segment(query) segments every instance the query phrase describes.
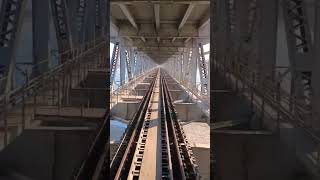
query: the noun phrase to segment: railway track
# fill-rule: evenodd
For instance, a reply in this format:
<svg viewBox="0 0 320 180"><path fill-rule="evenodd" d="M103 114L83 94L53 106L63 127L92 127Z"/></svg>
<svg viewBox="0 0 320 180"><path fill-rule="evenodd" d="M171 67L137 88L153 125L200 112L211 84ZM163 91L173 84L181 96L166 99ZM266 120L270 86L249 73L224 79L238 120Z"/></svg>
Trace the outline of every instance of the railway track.
<svg viewBox="0 0 320 180"><path fill-rule="evenodd" d="M182 128L177 118L177 114L174 108L166 81L166 74L161 70L156 70L152 75L154 78L133 119L127 129L112 161L110 167L110 179L171 179L192 180L199 179L195 162L190 146L189 146Z"/></svg>

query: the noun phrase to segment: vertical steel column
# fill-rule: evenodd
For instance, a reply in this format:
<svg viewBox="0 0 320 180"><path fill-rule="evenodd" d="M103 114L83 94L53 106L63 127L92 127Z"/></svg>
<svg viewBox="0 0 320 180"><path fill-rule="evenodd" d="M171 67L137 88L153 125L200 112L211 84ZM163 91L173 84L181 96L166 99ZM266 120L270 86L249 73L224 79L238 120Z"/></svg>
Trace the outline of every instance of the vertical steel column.
<svg viewBox="0 0 320 180"><path fill-rule="evenodd" d="M102 16L101 11L102 11L101 7L103 6L101 2L101 0L95 0L96 4L95 2L95 36L99 37L103 31L102 30L102 19L101 14Z"/></svg>
<svg viewBox="0 0 320 180"><path fill-rule="evenodd" d="M140 64L141 52L137 52L136 54L135 65L135 72L136 76L140 74L140 68L141 68Z"/></svg>
<svg viewBox="0 0 320 180"><path fill-rule="evenodd" d="M197 64L197 60L199 52L198 53L197 48L193 47L192 50L191 62L190 63L191 68L190 72L191 74L190 78L191 77L190 81L191 81L192 86L196 86L196 82L197 70L198 65Z"/></svg>
<svg viewBox="0 0 320 180"><path fill-rule="evenodd" d="M32 26L33 36L32 34L33 40L33 62L35 65L33 69L32 76L36 76L41 74L47 71L48 69L48 61L44 61L48 59L48 54L49 48L48 50L49 28L49 1L43 0L33 0L32 3Z"/></svg>
<svg viewBox="0 0 320 180"><path fill-rule="evenodd" d="M249 68L257 68L257 55L256 57L258 44L257 39L257 30L259 23L258 25L257 8L257 0L250 0L249 5L247 9L248 13L247 22L247 34L245 39L243 43L243 47L244 47L241 51L243 52L241 58L244 62L242 63L248 64Z"/></svg>
<svg viewBox="0 0 320 180"><path fill-rule="evenodd" d="M134 48L130 48L129 55L130 60L129 58L130 67L132 76L131 79L134 75L134 65L135 53Z"/></svg>
<svg viewBox="0 0 320 180"><path fill-rule="evenodd" d="M94 0L87 0L86 2L87 6L86 4L85 21L85 27L84 25L85 31L85 41L88 42L93 41L95 38L95 32L96 18L95 13L96 15L96 1Z"/></svg>
<svg viewBox="0 0 320 180"><path fill-rule="evenodd" d="M183 57L183 68L182 66L183 74L183 82L186 83L187 83L188 79L188 74L189 72L187 68L188 68L189 54L188 52L189 48L185 48L184 50Z"/></svg>
<svg viewBox="0 0 320 180"><path fill-rule="evenodd" d="M142 73L142 69L143 63L142 64L143 59L143 55L144 56L142 52L140 52L139 57L137 62L138 66L138 74L141 74Z"/></svg>
<svg viewBox="0 0 320 180"><path fill-rule="evenodd" d="M126 54L126 60L125 58L126 62L126 66L127 70L128 80L129 82L132 78L132 72L131 63L132 59L131 61L132 57L131 56L133 55L132 50L132 48L128 48L130 49L127 49Z"/></svg>
<svg viewBox="0 0 320 180"><path fill-rule="evenodd" d="M53 17L53 21L55 26L56 36L58 44L59 53L62 53L72 48L72 40L70 31L68 14L65 0L51 0L51 6ZM64 54L61 58L61 62L63 63L64 62L69 58L70 54Z"/></svg>
<svg viewBox="0 0 320 180"><path fill-rule="evenodd" d="M245 55L245 51L244 47L248 38L248 29L249 19L248 19L250 10L249 12L248 10L249 6L251 0L236 0L235 3L235 8L236 16L235 23L236 21L235 35L235 39L234 44L236 52L237 50L237 55L241 57L242 57ZM238 60L240 60L239 57Z"/></svg>
<svg viewBox="0 0 320 180"><path fill-rule="evenodd" d="M125 68L126 56L126 52L125 54L126 49L122 46L120 46L120 85L123 85L125 82Z"/></svg>
<svg viewBox="0 0 320 180"><path fill-rule="evenodd" d="M283 4L283 11L285 23L285 27L287 39L287 43L289 55L290 63L290 67L292 71L292 81L291 94L296 98L299 103L304 105L304 111L306 112L304 115L306 120L309 113L311 107L308 99L310 98L311 90L311 82L312 58L314 54L313 49L311 38L311 34L307 17L307 12L305 2L304 0L284 0L282 6ZM295 108L290 108L293 110Z"/></svg>
<svg viewBox="0 0 320 180"><path fill-rule="evenodd" d="M219 24L219 26L215 26L215 40L216 44L219 44L219 46L216 46L216 60L222 62L225 58L226 53L227 55L227 50L229 43L229 34L230 34L228 26L227 2L226 0L217 0L216 4L217 8L216 10L217 10L216 24Z"/></svg>
<svg viewBox="0 0 320 180"><path fill-rule="evenodd" d="M108 37L110 36L105 34L105 33L108 28L109 30L109 26L107 26L107 19L110 17L107 15L107 11L109 10L106 5L108 0L99 0L100 4L100 25L102 36L104 36Z"/></svg>
<svg viewBox="0 0 320 180"><path fill-rule="evenodd" d="M141 60L142 65L142 69L141 73L144 73L146 68L146 55L143 55L142 62Z"/></svg>
<svg viewBox="0 0 320 180"><path fill-rule="evenodd" d="M312 89L313 93L312 98L312 108L313 126L316 130L320 129L320 86L319 82L320 74L320 1L316 0L315 5L315 14L314 41L314 46L315 54L313 62L312 77L312 81L311 79L312 85Z"/></svg>
<svg viewBox="0 0 320 180"><path fill-rule="evenodd" d="M258 39L257 59L259 75L261 79L257 82L263 84L265 78L272 80L274 79L275 72L276 54L276 42L277 44L276 37L277 32L278 6L278 0L267 0L269 1L261 0L257 0L257 12L258 22L257 20L258 25L257 29Z"/></svg>
<svg viewBox="0 0 320 180"><path fill-rule="evenodd" d="M199 42L198 51L199 51L198 64L200 73L201 87L201 92L203 95L207 95L208 93L208 80L207 76L208 77L206 65L205 60L203 49L203 45L200 43Z"/></svg>
<svg viewBox="0 0 320 180"><path fill-rule="evenodd" d="M217 13L218 9L217 4L217 0L210 3L210 19L216 19L216 21L210 21L210 43L211 41L210 48L210 66L212 70L210 74L210 77L214 77L216 74L215 75L215 70L213 70L215 68L214 64L214 60L216 60L216 52L217 44L216 40L217 38L215 35L218 29L217 18ZM215 108L214 92L214 81L213 83L214 78L213 78L209 80L211 81L210 93L210 124L216 122L216 116L214 110L215 112L216 106ZM212 179L217 179L216 167L216 157L214 149L214 143L210 143L210 177L212 177ZM210 132L210 137L214 137L214 132L212 129Z"/></svg>
<svg viewBox="0 0 320 180"><path fill-rule="evenodd" d="M132 68L133 75L135 78L137 71L136 73L137 65L137 61L138 55L137 51L133 50L132 55L132 62L131 60L132 64L133 70Z"/></svg>
<svg viewBox="0 0 320 180"><path fill-rule="evenodd" d="M183 58L183 54L182 52L179 56L179 62L178 60L179 65L178 69L180 70L178 70L179 74L179 82L181 83L183 79L182 80L183 74L183 62L184 56Z"/></svg>
<svg viewBox="0 0 320 180"><path fill-rule="evenodd" d="M111 85L113 85L115 76L116 75L117 67L119 56L119 44L117 41L114 46L113 53L111 59L111 68L110 81Z"/></svg>
<svg viewBox="0 0 320 180"><path fill-rule="evenodd" d="M77 9L77 15L76 22L75 22L77 25L77 34L76 36L78 41L76 42L80 44L84 42L85 40L85 22L86 12L87 0L79 0L78 6Z"/></svg>
<svg viewBox="0 0 320 180"><path fill-rule="evenodd" d="M139 54L137 60L137 74L141 75L139 74L141 74L142 62L141 64L142 60L143 57L142 52L139 52Z"/></svg>
<svg viewBox="0 0 320 180"><path fill-rule="evenodd" d="M21 27L22 12L23 12L25 5L26 0L3 0L1 4L0 21L0 55L1 59L0 64L3 72L1 72L0 76L8 78L0 80L0 95L5 92L10 91L13 86L13 80L14 82L13 76L15 67L14 58L14 54L16 46L17 37L17 33Z"/></svg>
<svg viewBox="0 0 320 180"><path fill-rule="evenodd" d="M78 26L77 22L78 14L78 9L80 1L78 0L67 0L66 3L66 7L68 14L69 21L67 22L71 23L69 25L71 38L72 40L72 44L74 45L78 44L79 40L77 26Z"/></svg>
<svg viewBox="0 0 320 180"><path fill-rule="evenodd" d="M236 0L235 3L235 10L236 16L235 20L236 26L235 30L236 38L235 36L236 40L235 42L237 45L238 48L240 42L244 40L247 34L248 30L247 31L248 23L248 13L249 1L251 0Z"/></svg>
<svg viewBox="0 0 320 180"><path fill-rule="evenodd" d="M177 66L178 68L178 55L176 55L174 59L174 71L173 76L177 81L178 79L178 71L179 73Z"/></svg>

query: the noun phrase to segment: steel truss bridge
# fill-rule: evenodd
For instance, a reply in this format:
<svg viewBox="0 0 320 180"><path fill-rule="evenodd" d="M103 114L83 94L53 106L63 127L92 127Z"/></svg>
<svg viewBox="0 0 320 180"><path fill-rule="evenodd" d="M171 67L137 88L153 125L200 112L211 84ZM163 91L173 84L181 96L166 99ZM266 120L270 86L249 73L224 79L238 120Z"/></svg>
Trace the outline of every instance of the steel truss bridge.
<svg viewBox="0 0 320 180"><path fill-rule="evenodd" d="M106 179L109 175L113 179L148 179L152 176L156 179L199 179L199 173L174 104L174 92L169 90L169 84L176 81L210 117L211 131L211 176L220 179L253 179L257 177L288 179L294 173L303 174L306 179L319 178L320 144L320 87L319 83L320 7L318 0L166 0L160 1L128 0L1 0L0 16L0 150L0 161L7 165L22 166L18 173L36 179L62 179L66 177L74 179ZM109 140L110 103L114 107L119 103L118 96L136 90L132 87L141 83L142 79L147 79L150 83L147 89L139 89L145 93L121 140L112 159L110 159ZM42 156L48 159L47 166L37 163ZM109 58L109 41L115 45ZM284 174L276 174L281 164ZM205 51L205 46L210 42L210 51ZM66 160L63 152L67 153L71 159ZM266 148L260 142L270 143ZM149 162L145 157L158 160ZM72 154L66 149L74 147ZM214 104L209 111L209 101ZM236 170L230 174L230 167ZM34 160L33 169L29 168ZM22 149L27 155L16 149ZM44 136L47 141L41 141Z"/></svg>

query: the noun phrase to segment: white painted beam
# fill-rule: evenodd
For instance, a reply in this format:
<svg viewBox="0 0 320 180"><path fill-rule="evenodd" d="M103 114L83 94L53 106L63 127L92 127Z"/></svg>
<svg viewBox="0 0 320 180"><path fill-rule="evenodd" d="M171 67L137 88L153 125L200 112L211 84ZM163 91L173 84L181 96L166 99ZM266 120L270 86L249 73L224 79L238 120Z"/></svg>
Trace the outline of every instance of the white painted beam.
<svg viewBox="0 0 320 180"><path fill-rule="evenodd" d="M115 28L113 29L117 32L119 32L119 27L116 25L114 20L112 19L114 18L110 18L110 24L112 28Z"/></svg>
<svg viewBox="0 0 320 180"><path fill-rule="evenodd" d="M187 43L191 38L192 37L188 37L184 42L185 43Z"/></svg>
<svg viewBox="0 0 320 180"><path fill-rule="evenodd" d="M130 38L132 37L124 37L131 42L132 42L134 41Z"/></svg>
<svg viewBox="0 0 320 180"><path fill-rule="evenodd" d="M132 15L129 10L125 4L120 3L118 4L122 11L130 22L134 28L138 30L138 27Z"/></svg>
<svg viewBox="0 0 320 180"><path fill-rule="evenodd" d="M141 35L141 40L144 42L146 42L146 39L142 36Z"/></svg>
<svg viewBox="0 0 320 180"><path fill-rule="evenodd" d="M189 4L188 7L187 11L185 12L184 16L181 21L179 26L178 29L181 29L184 25L189 17L192 11L195 6L195 4Z"/></svg>
<svg viewBox="0 0 320 180"><path fill-rule="evenodd" d="M156 29L158 31L160 28L160 4L154 4L155 21Z"/></svg>
<svg viewBox="0 0 320 180"><path fill-rule="evenodd" d="M201 29L205 27L207 25L209 25L210 21L209 15L208 17L207 17L200 22L199 29Z"/></svg>

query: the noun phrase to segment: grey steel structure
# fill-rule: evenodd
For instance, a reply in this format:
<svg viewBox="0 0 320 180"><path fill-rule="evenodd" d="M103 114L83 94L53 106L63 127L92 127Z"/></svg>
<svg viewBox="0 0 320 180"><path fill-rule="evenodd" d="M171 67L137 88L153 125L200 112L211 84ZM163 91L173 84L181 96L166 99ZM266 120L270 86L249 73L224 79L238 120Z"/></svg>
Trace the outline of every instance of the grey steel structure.
<svg viewBox="0 0 320 180"><path fill-rule="evenodd" d="M119 45L120 49L120 83L124 81L124 73L127 73L129 77L152 67L156 64L161 64L165 65L166 62L177 62L174 66L170 66L170 71L180 70L179 81L184 76L189 76L183 81L190 82L190 86L196 86L196 75L198 66L201 76L201 90L204 95L208 95L209 82L208 73L208 60L205 62L202 46L209 42L209 1L149 1L126 1L116 0L111 2L111 11L110 22L111 42ZM121 59L126 59L125 64ZM117 62L112 58L111 62ZM116 66L111 68L117 68ZM117 58L117 56L112 57ZM137 63L132 63L134 61Z"/></svg>
<svg viewBox="0 0 320 180"><path fill-rule="evenodd" d="M109 39L109 3L105 0L0 0L0 8L0 126L0 142L2 169L1 179L23 178L32 179L66 179L77 175L75 171L82 168L81 164L84 158L84 154L88 153L88 147L82 149L79 141L72 140L71 136L80 138L82 143L89 145L93 140L93 134L102 135L104 139L98 140L103 146L107 144L108 115L109 79L109 65L108 61ZM76 148L68 155L72 158L60 164L57 160L60 148L64 149ZM47 124L41 114L47 116L67 120L59 124ZM71 121L81 121L87 119L92 119L94 124L81 126L82 122L78 122L74 125L66 125ZM104 100L100 102L93 100L95 95ZM85 174L89 177L92 172L86 170ZM33 138L29 139L33 134L38 134ZM96 163L93 158L89 163ZM13 168L20 166L20 170ZM97 109L94 113L88 112ZM89 157L93 156L90 150ZM65 140L70 141L64 145ZM44 137L45 141L39 140ZM59 167L65 170L60 171Z"/></svg>
<svg viewBox="0 0 320 180"><path fill-rule="evenodd" d="M320 47L320 0L133 0L2 0L0 11L0 119L1 149L6 149L15 144L15 140L41 118L48 119L58 116L67 119L68 110L72 109L78 119L99 119L93 142L85 160L72 165L77 167L72 174L75 179L87 179L93 177L98 170L104 175L108 168L106 164L108 157L106 132L109 116L107 108L109 104L108 93L125 89L156 67L161 67L169 76L189 93L186 99L195 97L203 109L209 108L209 102L212 102L210 117L212 142L212 156L211 176L220 179L277 179L290 179L295 172L307 179L319 179L320 147L320 85L319 81L320 69L319 57ZM105 102L100 103L94 100L97 93ZM109 42L115 44L109 57ZM105 77L104 82L96 83L100 75ZM278 173L281 164L285 173ZM102 108L106 111L101 117L99 113ZM234 174L227 171L230 167L234 168ZM44 110L44 107L55 113L51 114ZM210 51L205 49L210 41ZM98 116L86 117L91 113ZM105 87L96 87L99 83ZM55 173L60 170L52 168Z"/></svg>
<svg viewBox="0 0 320 180"><path fill-rule="evenodd" d="M318 0L225 0L215 0L211 5L211 31L210 62L212 82L211 99L216 109L212 114L211 121L214 120L213 141L213 154L215 158L213 162L216 169L216 178L227 179L234 175L227 175L226 164L221 163L222 157L227 158L228 145L222 143L222 139L228 140L227 134L235 138L229 141L239 148L237 156L249 157L241 162L243 168L235 168L240 171L233 176L242 179L262 179L266 178L279 179L290 179L299 176L294 174L290 177L289 173L276 174L278 164L282 164L282 172L302 172L301 177L308 179L318 179L319 175L316 169L319 169L319 103L319 81L317 75L319 71L318 45L319 23ZM278 142L285 144L286 150L276 144L270 145L271 142ZM285 158L294 159L303 164L301 167ZM235 130L238 125L248 123L248 127ZM229 115L220 108L230 107ZM230 108L241 108L243 112L236 112ZM255 158L249 160L253 152L257 152ZM257 178L262 174L266 173L264 178ZM265 148L257 150L252 146ZM229 168L234 167L237 161L235 161ZM231 97L236 98L233 100L227 99ZM237 101L237 97L244 98ZM272 155L264 151L272 152Z"/></svg>

